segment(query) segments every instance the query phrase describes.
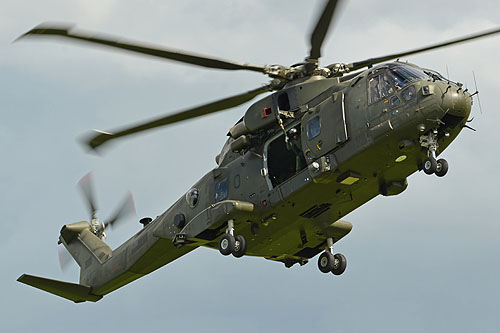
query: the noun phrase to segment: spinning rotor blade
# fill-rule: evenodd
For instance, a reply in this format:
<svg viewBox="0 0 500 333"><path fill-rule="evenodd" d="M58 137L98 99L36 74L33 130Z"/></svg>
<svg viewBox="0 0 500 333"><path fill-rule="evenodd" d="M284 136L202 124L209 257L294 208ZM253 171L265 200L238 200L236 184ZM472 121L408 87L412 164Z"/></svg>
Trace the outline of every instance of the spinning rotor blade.
<svg viewBox="0 0 500 333"><path fill-rule="evenodd" d="M71 256L67 250L63 247L61 245L58 249L58 255L60 267L63 272L67 270L70 265L73 261Z"/></svg>
<svg viewBox="0 0 500 333"><path fill-rule="evenodd" d="M97 207L95 203L95 197L93 187L92 174L93 173L89 172L78 182L78 185L87 204L90 212L91 220L96 218Z"/></svg>
<svg viewBox="0 0 500 333"><path fill-rule="evenodd" d="M306 59L317 60L321 57L321 47L330 26L331 21L337 5L339 1L335 0L329 0L326 5L320 17L319 18L315 28L312 33L310 41L311 45L310 56Z"/></svg>
<svg viewBox="0 0 500 333"><path fill-rule="evenodd" d="M95 149L110 140L144 131L163 126L194 118L206 115L235 107L244 103L265 92L273 89L273 84L271 83L264 86L244 93L223 99L176 113L172 114L150 121L127 128L122 129L112 133L97 131L97 134L94 133L86 142L91 149Z"/></svg>
<svg viewBox="0 0 500 333"><path fill-rule="evenodd" d="M204 67L228 70L249 70L264 73L266 68L263 66L253 65L194 54L178 50L170 49L138 42L126 41L122 38L113 36L105 35L89 31L73 29L73 25L52 23L44 23L34 28L18 38L19 39L31 36L52 36L66 38L111 47L162 58Z"/></svg>
<svg viewBox="0 0 500 333"><path fill-rule="evenodd" d="M105 227L111 226L119 221L125 217L129 215L135 215L136 212L135 207L135 203L132 195L129 191L125 199L110 219L106 220L104 224Z"/></svg>
<svg viewBox="0 0 500 333"><path fill-rule="evenodd" d="M500 31L500 27L495 29L486 31L475 34L468 36L466 36L441 43L409 51L369 59L353 63L346 66L352 71L360 69L364 67L368 67L372 65L399 58L411 55L428 51L435 49L452 45L480 38L499 33Z"/></svg>

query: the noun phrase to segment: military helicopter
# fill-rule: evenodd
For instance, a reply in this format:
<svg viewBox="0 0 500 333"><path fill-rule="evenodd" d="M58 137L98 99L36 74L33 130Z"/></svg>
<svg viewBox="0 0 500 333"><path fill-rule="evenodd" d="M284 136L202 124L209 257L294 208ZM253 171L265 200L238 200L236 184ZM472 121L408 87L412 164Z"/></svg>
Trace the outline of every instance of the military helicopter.
<svg viewBox="0 0 500 333"><path fill-rule="evenodd" d="M75 302L97 301L107 294L163 266L201 246L217 249L223 255L262 257L291 267L295 264L303 265L318 254L318 269L324 273L342 274L348 265L345 256L334 252L334 245L351 231L352 224L340 219L378 195L388 196L400 194L408 187L407 177L422 169L427 175L446 176L449 163L439 156L468 124L474 93L435 71L397 60L403 57L500 33L500 28L417 49L350 63L334 63L324 67L319 65L321 50L339 1L327 0L310 37L310 51L305 60L291 66L273 65L260 66L214 58L125 40L57 24L41 24L20 37L56 37L111 47L208 68L260 72L272 78L269 83L244 93L114 131L92 133L86 140L87 147L96 150L118 138L236 107L266 92L272 93L252 104L228 132L228 138L216 160L217 167L206 174L158 218L141 218L142 229L114 251L104 241L106 228L118 221L131 206L125 203L111 219L100 222L97 218L91 182L88 176L80 183L90 211L91 220L64 225L58 239L81 268L79 284L24 274L17 280Z"/></svg>

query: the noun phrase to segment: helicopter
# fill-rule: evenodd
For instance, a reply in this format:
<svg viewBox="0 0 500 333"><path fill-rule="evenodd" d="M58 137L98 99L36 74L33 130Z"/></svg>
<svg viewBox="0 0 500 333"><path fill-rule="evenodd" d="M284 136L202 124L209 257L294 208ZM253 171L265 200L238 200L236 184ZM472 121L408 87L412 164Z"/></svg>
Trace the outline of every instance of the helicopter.
<svg viewBox="0 0 500 333"><path fill-rule="evenodd" d="M118 138L235 107L267 92L272 93L251 105L240 120L229 130L227 141L216 159L217 167L209 172L166 211L155 219L142 218L143 229L113 251L104 241L106 228L119 219L99 222L95 215L96 208L90 191L84 190L90 208L91 222L83 221L63 226L59 239L81 268L79 284L65 282L24 274L19 281L76 302L97 301L107 294L159 268L201 246L217 249L224 255L261 257L282 263L289 268L295 264L303 265L319 254L318 267L321 272L341 275L348 265L345 256L333 251L333 246L351 231L352 225L340 218L379 195L389 196L402 193L408 186L407 177L419 170L441 177L447 175L448 162L439 156L468 124L473 96L461 83L454 82L435 71L400 61L386 62L414 54L495 34L500 28L414 50L345 64L334 63L325 67L320 66L321 49L339 1L327 1L311 35L309 54L305 60L290 66L273 65L259 66L202 56L100 35L66 26L47 24L36 27L21 37L52 36L103 45L204 67L228 70L248 70L262 73L272 78L268 84L238 95L115 131L93 133L87 140L89 148L96 150Z"/></svg>

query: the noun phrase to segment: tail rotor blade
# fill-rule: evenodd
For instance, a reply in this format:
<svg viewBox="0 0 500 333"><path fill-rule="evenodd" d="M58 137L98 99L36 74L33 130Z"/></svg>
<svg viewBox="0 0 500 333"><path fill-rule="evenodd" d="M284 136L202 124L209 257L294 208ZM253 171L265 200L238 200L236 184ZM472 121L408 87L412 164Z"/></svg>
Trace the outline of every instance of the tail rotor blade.
<svg viewBox="0 0 500 333"><path fill-rule="evenodd" d="M89 213L90 211L91 220L96 218L97 207L95 203L95 197L94 193L92 177L92 173L90 172L89 172L78 182L78 186L88 207Z"/></svg>
<svg viewBox="0 0 500 333"><path fill-rule="evenodd" d="M61 271L65 272L70 267L72 262L73 262L72 258L68 251L63 247L60 246L58 249L58 253L59 263L61 270Z"/></svg>
<svg viewBox="0 0 500 333"><path fill-rule="evenodd" d="M78 185L91 213L91 219L90 223L92 227L92 231L98 238L102 239L106 238L105 232L107 227L115 224L127 216L131 215L135 215L135 203L132 194L129 192L118 208L111 217L103 222L98 221L96 214L97 208L96 208L92 177L92 173L88 173L79 181ZM59 256L62 269L64 267L67 260L62 252Z"/></svg>
<svg viewBox="0 0 500 333"><path fill-rule="evenodd" d="M123 219L124 218L130 215L134 215L136 214L135 203L132 194L129 192L123 202L112 216L112 217L104 222L104 228L109 227L107 226L112 226Z"/></svg>

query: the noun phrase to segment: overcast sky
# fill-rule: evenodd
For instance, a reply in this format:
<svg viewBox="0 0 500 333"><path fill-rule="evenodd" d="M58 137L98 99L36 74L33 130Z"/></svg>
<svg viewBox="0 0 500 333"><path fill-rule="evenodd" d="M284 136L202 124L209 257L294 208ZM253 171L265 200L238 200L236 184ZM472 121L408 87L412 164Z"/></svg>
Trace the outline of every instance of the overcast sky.
<svg viewBox="0 0 500 333"><path fill-rule="evenodd" d="M77 265L62 273L58 267L57 240L61 225L89 219L75 183L90 170L94 172L101 218L108 216L129 189L134 193L138 215L109 233L108 242L113 249L139 230L139 217L159 215L215 164L214 160L226 138L227 131L243 114L249 104L225 112L120 141L100 157L86 153L76 140L92 128L105 130L253 89L268 81L259 73L215 71L66 42L33 40L11 43L17 37L43 21L75 22L80 27L210 55L258 64L292 64L302 60L308 52L308 37L323 1L257 0L213 1L13 0L0 1L0 150L2 163L0 176L2 228L0 243L1 278L0 327L4 332L38 331L65 332L158 330L257 331L365 332L370 331L441 332L498 332L500 325L499 204L498 105L500 65L500 36L403 59L441 72L475 90L471 72L475 70L483 111L473 105L475 132L464 130L444 154L451 167L445 178L430 177L421 172L410 176L408 190L397 197L378 197L344 218L355 226L350 234L335 247L348 257L348 269L340 278L318 272L315 258L306 266L287 269L281 264L260 259L224 257L214 250L200 249L104 297L99 303L75 304L14 281L24 272L77 283ZM323 48L321 63L350 62L423 46L500 25L500 2L492 0L474 3L469 1L346 1Z"/></svg>

